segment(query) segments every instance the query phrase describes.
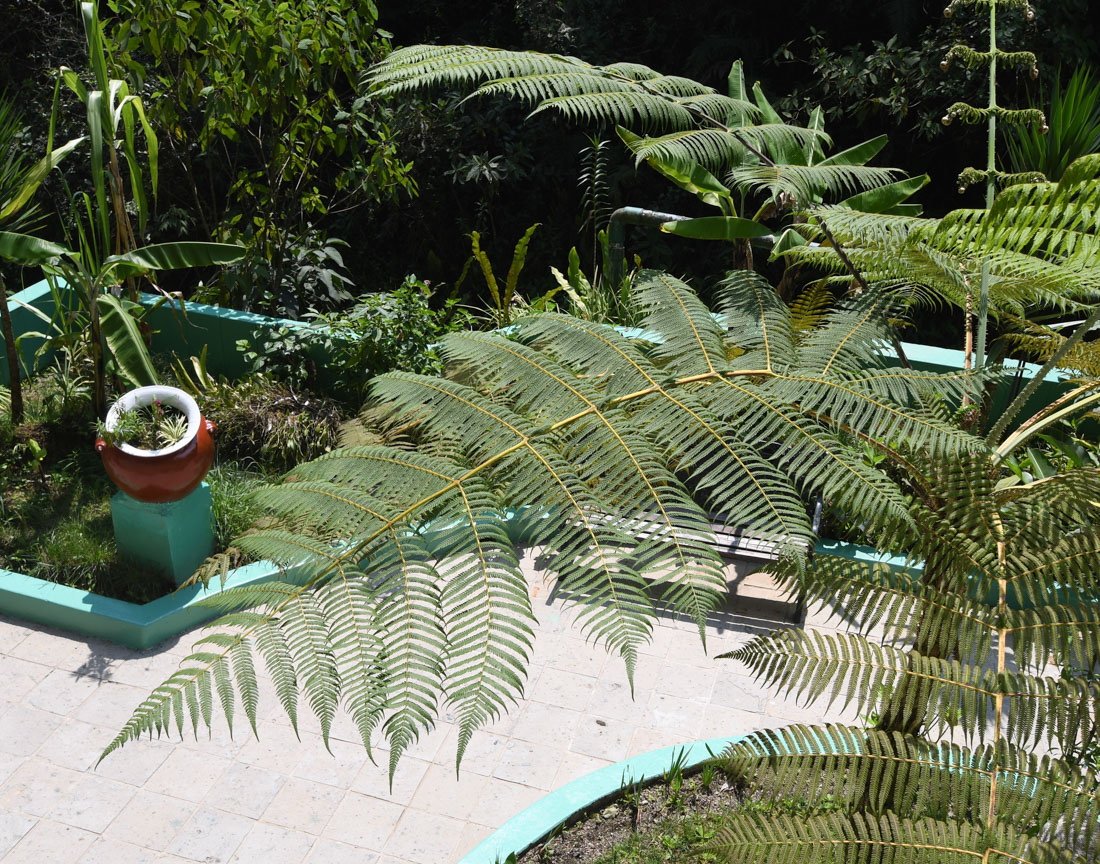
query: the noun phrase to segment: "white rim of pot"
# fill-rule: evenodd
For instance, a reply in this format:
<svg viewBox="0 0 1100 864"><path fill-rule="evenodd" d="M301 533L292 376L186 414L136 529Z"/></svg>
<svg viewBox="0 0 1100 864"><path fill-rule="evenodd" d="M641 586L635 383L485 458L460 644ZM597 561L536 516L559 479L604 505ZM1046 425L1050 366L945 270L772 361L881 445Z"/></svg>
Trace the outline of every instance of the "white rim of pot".
<svg viewBox="0 0 1100 864"><path fill-rule="evenodd" d="M126 411L144 407L154 402L159 401L184 413L187 419L187 431L183 438L175 444L162 449L148 450L138 448L126 443L118 443L114 445L119 450L130 455L141 457L165 456L179 451L186 447L198 434L201 417L199 408L195 400L186 392L177 388L163 385L154 385L137 388L127 392L112 405L107 414L104 423L107 431L113 431L121 414Z"/></svg>

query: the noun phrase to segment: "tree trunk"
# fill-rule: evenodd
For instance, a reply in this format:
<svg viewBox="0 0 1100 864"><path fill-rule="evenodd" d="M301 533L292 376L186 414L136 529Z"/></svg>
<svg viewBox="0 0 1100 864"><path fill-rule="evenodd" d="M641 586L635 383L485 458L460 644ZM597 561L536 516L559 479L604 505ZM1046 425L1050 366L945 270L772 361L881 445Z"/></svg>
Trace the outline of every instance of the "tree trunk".
<svg viewBox="0 0 1100 864"><path fill-rule="evenodd" d="M0 328L2 332L6 351L10 382L9 386L10 394L10 409L13 426L22 423L24 411L21 385L19 355L17 347L5 288L2 275L0 275Z"/></svg>

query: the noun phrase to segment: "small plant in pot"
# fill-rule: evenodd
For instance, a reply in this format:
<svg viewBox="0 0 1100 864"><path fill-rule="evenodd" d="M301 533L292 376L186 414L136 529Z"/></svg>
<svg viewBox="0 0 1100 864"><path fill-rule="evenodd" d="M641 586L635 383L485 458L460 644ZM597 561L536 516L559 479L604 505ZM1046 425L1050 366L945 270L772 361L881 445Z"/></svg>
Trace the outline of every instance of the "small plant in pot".
<svg viewBox="0 0 1100 864"><path fill-rule="evenodd" d="M137 500L152 503L166 503L183 499L199 485L212 464L214 451L213 438L214 424L202 417L197 404L191 396L178 388L155 385L128 391L112 406L99 426L95 446L112 481L129 496Z"/></svg>

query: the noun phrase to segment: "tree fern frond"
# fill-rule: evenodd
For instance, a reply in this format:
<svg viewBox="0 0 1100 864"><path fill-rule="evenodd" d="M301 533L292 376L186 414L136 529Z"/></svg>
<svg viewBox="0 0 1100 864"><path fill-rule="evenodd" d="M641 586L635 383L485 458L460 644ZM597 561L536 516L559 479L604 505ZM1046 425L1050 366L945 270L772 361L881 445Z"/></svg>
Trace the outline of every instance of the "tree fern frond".
<svg viewBox="0 0 1100 864"><path fill-rule="evenodd" d="M676 129L694 125L702 114L714 112L721 117L732 111L755 116L759 111L752 103L720 95L710 88L677 76L664 76L637 64L613 64L601 67L570 57L473 46L415 46L394 51L365 75L364 83L381 96L434 86L482 84L473 95L505 95L520 98L534 106L533 113L553 109L572 119L639 123Z"/></svg>
<svg viewBox="0 0 1100 864"><path fill-rule="evenodd" d="M996 862L1000 864L1068 864L1074 859L1069 852L1001 826L989 831L979 826L931 819L910 820L888 813L875 817L856 814L849 816L833 814L800 819L784 815L739 815L732 818L704 850L729 861L752 861L761 864L788 864L792 862L841 862L887 864L961 864L965 862Z"/></svg>
<svg viewBox="0 0 1100 864"><path fill-rule="evenodd" d="M858 192L887 185L899 179L900 170L860 165L830 165L822 164L810 166L783 163L774 165L761 165L736 167L730 172L729 179L733 185L746 190L763 191L775 196L786 195L800 202L809 203L831 194L853 195Z"/></svg>
<svg viewBox="0 0 1100 864"><path fill-rule="evenodd" d="M723 766L753 792L769 799L790 798L805 800L812 807L824 799L879 814L891 811L921 817L986 823L994 780L996 788L994 817L1020 833L1050 838L1054 834L1088 854L1100 833L1100 795L1095 774L1066 762L998 744L973 750L948 742L935 743L900 733L833 725L819 727L797 725L758 732L731 745L721 756Z"/></svg>

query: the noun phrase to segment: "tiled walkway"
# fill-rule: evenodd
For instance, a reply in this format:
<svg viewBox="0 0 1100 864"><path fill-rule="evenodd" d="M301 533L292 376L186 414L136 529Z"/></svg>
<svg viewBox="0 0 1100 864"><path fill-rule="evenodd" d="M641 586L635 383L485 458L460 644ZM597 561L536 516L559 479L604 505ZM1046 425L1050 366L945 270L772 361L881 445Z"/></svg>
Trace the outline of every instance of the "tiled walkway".
<svg viewBox="0 0 1100 864"><path fill-rule="evenodd" d="M300 743L272 696L263 700L258 741L240 717L232 739L219 719L212 737L133 742L94 768L96 758L141 700L174 669L195 638L191 633L142 653L0 617L0 859L6 864L192 864L197 861L278 864L439 864L456 861L495 828L541 796L587 772L638 753L703 738L737 734L819 716L779 701L754 684L735 663L711 659L764 629L783 625L784 606L739 598L711 622L705 654L692 622L664 618L637 671L632 701L621 662L583 640L560 602L549 596L533 558L525 561L540 624L526 698L493 727L474 734L457 780L454 768L456 729L445 720L401 761L391 790L387 783L385 751L377 751L372 765L345 717L337 724L329 755L313 725L303 721Z"/></svg>

